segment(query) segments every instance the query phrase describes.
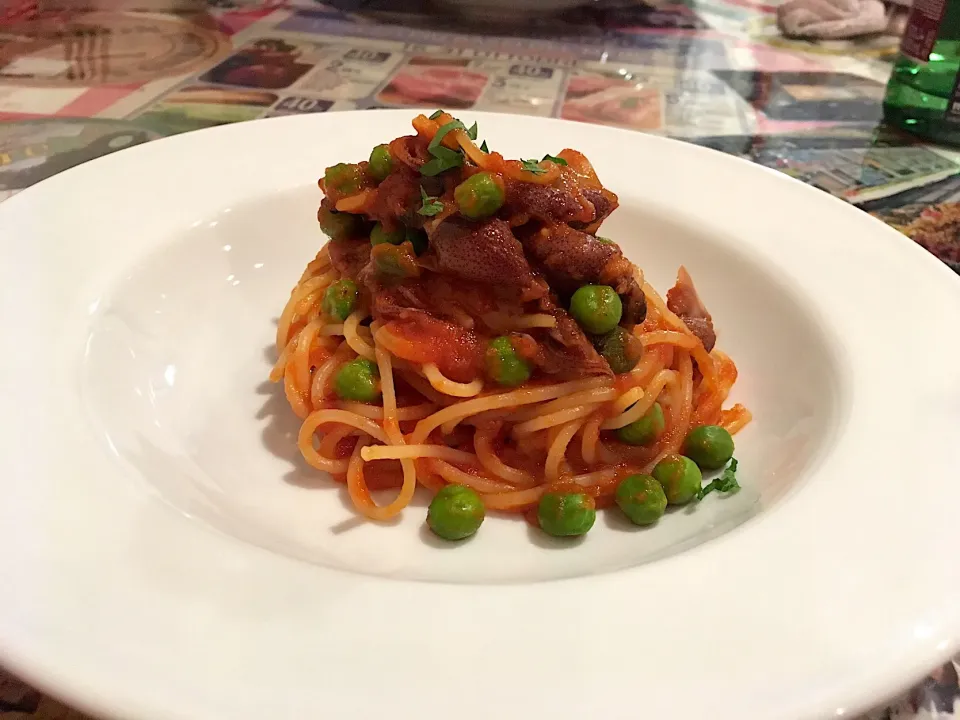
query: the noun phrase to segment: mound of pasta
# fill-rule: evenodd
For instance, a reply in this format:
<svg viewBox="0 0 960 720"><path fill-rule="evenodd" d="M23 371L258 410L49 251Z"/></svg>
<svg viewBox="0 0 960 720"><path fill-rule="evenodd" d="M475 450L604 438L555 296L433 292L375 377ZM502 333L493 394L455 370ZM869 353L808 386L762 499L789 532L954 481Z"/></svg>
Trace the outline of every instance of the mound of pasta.
<svg viewBox="0 0 960 720"><path fill-rule="evenodd" d="M381 521L401 513L419 485L435 493L426 521L439 536L457 540L475 533L487 511L522 513L552 535L580 535L592 526L596 508L616 503L636 524L655 523L667 505L691 502L713 489L728 492L737 488L732 438L751 418L742 405L722 409L738 374L733 361L717 349L713 322L684 267L663 299L614 242L596 233L618 204L617 196L602 185L586 156L569 148L539 160L510 160L476 142L478 130L440 111L413 119L414 133L373 148L368 161L330 166L318 184L323 193L317 220L329 239L303 273L279 318L276 341L279 356L270 378L281 383L293 411L303 420L297 444L307 463L346 484L357 511ZM370 492L393 488L392 501L378 504ZM703 486L703 471L722 471L721 477Z"/></svg>

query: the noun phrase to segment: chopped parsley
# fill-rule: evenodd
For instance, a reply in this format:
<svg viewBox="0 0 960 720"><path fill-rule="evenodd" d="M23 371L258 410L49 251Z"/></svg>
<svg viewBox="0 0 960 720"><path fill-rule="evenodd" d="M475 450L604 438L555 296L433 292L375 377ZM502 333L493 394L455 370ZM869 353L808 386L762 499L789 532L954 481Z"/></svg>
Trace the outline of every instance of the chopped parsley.
<svg viewBox="0 0 960 720"><path fill-rule="evenodd" d="M454 120L440 127L428 146L428 151L433 158L421 167L420 173L427 176L435 176L443 172L463 165L464 159L461 151L448 148L442 145L443 140L451 131L459 129L463 130L467 129L460 120Z"/></svg>
<svg viewBox="0 0 960 720"><path fill-rule="evenodd" d="M558 165L566 166L568 165L567 161L562 158L546 154L540 162L550 161Z"/></svg>
<svg viewBox="0 0 960 720"><path fill-rule="evenodd" d="M596 240L601 243L611 245L617 245L614 241L608 238L601 236L595 236Z"/></svg>
<svg viewBox="0 0 960 720"><path fill-rule="evenodd" d="M418 214L426 216L434 216L443 211L444 207L443 203L436 197L429 197L421 185L420 190L422 203L422 207L418 210Z"/></svg>
<svg viewBox="0 0 960 720"><path fill-rule="evenodd" d="M478 126L476 122L468 129L460 120L454 119L440 127L429 144L428 151L432 158L421 167L420 174L427 176L436 176L445 171L460 167L464 164L464 155L462 150L445 147L442 143L445 137L454 130L463 130L471 140L476 140L478 133ZM437 120L444 111L439 110L430 116L431 120ZM482 148L487 153L485 142Z"/></svg>
<svg viewBox="0 0 960 720"><path fill-rule="evenodd" d="M705 486L700 489L696 496L697 501L701 500L709 493L715 491L723 493L733 493L739 490L740 486L736 477L737 466L738 464L736 458L730 460L729 466L724 470L720 477L713 480Z"/></svg>
<svg viewBox="0 0 960 720"><path fill-rule="evenodd" d="M484 140L480 146L480 150L484 152L484 153L488 153L490 152L486 142Z"/></svg>
<svg viewBox="0 0 960 720"><path fill-rule="evenodd" d="M526 171L535 175L545 174L548 171L540 165L540 162L534 159L530 159L526 160L521 160L522 168Z"/></svg>
<svg viewBox="0 0 960 720"><path fill-rule="evenodd" d="M441 146L430 151L433 158L420 168L420 174L427 176L435 176L445 171L462 166L464 161L463 153Z"/></svg>
<svg viewBox="0 0 960 720"><path fill-rule="evenodd" d="M460 120L454 120L441 126L431 141L428 146L428 150L433 154L434 150L440 147L443 140L450 132L457 129L463 130L467 129Z"/></svg>

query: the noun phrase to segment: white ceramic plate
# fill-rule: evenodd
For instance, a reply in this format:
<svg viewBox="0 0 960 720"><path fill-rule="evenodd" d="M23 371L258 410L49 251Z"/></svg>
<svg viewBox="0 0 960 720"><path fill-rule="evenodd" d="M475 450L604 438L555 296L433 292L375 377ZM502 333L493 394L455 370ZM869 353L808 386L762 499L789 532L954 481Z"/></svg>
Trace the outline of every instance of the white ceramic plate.
<svg viewBox="0 0 960 720"><path fill-rule="evenodd" d="M0 660L39 685L95 713L138 720L282 718L553 718L790 719L852 714L900 690L959 647L960 565L949 555L960 539L954 448L960 427L959 279L918 247L860 211L776 173L698 147L613 129L531 118L466 113L494 149L529 158L571 146L585 151L622 204L604 228L664 291L680 263L687 264L718 324L721 344L742 370L736 398L751 406L756 419L737 439L743 492L667 516L652 530L633 531L608 511L582 544L551 543L516 520L490 517L476 539L457 547L435 542L423 530L423 503L389 526L358 522L341 491L303 467L293 443L298 424L276 388L266 383L275 319L301 271L323 240L316 227L317 178L328 164L365 158L372 145L409 132L410 111L309 116L240 124L154 142L80 166L33 187L0 206L0 309L4 324L0 372Z"/></svg>

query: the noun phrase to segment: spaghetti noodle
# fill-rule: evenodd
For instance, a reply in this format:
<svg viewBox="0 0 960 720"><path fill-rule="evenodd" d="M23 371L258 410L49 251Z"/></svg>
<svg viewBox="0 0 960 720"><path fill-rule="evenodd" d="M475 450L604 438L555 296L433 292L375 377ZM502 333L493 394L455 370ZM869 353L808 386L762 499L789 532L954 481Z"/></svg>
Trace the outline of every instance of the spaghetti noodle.
<svg viewBox="0 0 960 720"><path fill-rule="evenodd" d="M571 149L538 162L509 160L474 143L476 132L443 112L414 119L415 133L374 149L370 162L330 167L319 184L325 195L317 219L331 239L308 265L281 314L276 339L278 359L269 377L282 385L292 409L303 421L297 444L307 463L345 483L356 509L368 518L385 521L404 510L419 484L435 492L451 485L472 489L487 509L519 514L535 509L547 493L574 491L601 505L610 503L622 478L651 472L662 459L682 451L691 429L714 425L734 434L751 419L744 407L722 408L738 375L731 358L714 349L713 323L682 267L676 285L663 299L612 243L594 234L617 204L617 196L602 186L586 157ZM632 443L630 434L656 411L663 422L651 436ZM391 488L398 491L386 505L377 504L371 492Z"/></svg>

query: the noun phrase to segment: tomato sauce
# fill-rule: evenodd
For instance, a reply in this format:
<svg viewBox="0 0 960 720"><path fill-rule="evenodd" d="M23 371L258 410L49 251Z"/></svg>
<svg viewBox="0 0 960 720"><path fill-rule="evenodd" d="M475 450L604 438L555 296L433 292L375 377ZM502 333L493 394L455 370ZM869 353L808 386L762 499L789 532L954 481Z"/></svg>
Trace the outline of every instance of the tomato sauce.
<svg viewBox="0 0 960 720"><path fill-rule="evenodd" d="M399 341L392 349L397 356L414 363L421 364L434 363L447 378L459 382L470 382L479 376L482 365L484 343L478 335L457 325L422 314L389 322L384 328Z"/></svg>

